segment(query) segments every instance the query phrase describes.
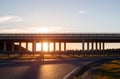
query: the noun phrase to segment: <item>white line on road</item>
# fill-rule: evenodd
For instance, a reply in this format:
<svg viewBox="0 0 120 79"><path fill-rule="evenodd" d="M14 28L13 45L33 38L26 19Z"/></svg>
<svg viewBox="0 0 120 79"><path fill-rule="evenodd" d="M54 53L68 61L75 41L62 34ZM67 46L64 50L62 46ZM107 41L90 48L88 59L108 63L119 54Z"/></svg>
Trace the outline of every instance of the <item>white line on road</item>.
<svg viewBox="0 0 120 79"><path fill-rule="evenodd" d="M79 71L81 66L80 66L76 68L65 76L63 79L70 79Z"/></svg>

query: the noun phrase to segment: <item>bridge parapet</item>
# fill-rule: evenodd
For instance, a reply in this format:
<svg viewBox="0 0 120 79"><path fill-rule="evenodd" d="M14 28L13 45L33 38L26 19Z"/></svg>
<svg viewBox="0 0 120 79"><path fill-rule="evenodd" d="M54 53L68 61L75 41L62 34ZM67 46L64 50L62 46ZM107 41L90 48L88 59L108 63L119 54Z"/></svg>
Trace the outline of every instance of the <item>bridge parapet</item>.
<svg viewBox="0 0 120 79"><path fill-rule="evenodd" d="M85 41L89 40L87 41L93 40L91 41L95 40L93 41L99 40L104 41L108 42L106 41L111 41L111 42L115 40L116 41L120 41L120 34L99 34L101 33L92 34L94 33L90 34L86 34L88 33L82 34L84 33L79 34L75 33L77 34L73 33L74 34L70 33L62 34L63 33L57 34L59 33L53 34L24 34L20 33L22 34L0 34L0 40L17 39L15 40L20 39L18 40L22 39L20 40L24 39L28 40L27 39L31 40L35 39L33 40L41 40L39 39L45 40L43 39L48 40L59 40L60 41L61 40L66 41L64 40L68 40L72 42L72 41L75 42L75 41L78 42L84 39Z"/></svg>

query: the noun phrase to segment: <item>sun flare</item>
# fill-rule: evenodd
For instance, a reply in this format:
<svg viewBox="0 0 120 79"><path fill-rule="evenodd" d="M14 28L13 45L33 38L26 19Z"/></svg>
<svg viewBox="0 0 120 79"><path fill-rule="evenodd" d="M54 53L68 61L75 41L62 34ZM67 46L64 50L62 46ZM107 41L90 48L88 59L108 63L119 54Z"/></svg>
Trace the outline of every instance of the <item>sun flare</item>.
<svg viewBox="0 0 120 79"><path fill-rule="evenodd" d="M52 31L48 28L38 28L36 32L41 33L48 33Z"/></svg>
<svg viewBox="0 0 120 79"><path fill-rule="evenodd" d="M44 42L43 45L43 51L48 51L48 43Z"/></svg>
<svg viewBox="0 0 120 79"><path fill-rule="evenodd" d="M48 42L43 42L43 51L47 52L48 50L48 46ZM41 51L42 49L41 50L42 46L41 48L41 43L36 43L36 51ZM49 48L50 46L49 51L53 51L53 43L51 43L49 45L50 45Z"/></svg>

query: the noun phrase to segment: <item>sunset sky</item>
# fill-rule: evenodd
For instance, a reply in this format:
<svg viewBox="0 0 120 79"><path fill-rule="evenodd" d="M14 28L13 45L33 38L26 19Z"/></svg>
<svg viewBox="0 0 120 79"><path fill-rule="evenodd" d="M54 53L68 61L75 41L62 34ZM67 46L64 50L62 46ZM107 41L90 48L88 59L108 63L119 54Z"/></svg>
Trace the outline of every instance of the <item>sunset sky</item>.
<svg viewBox="0 0 120 79"><path fill-rule="evenodd" d="M75 32L79 33L83 32L87 33L91 32L108 33L119 33L120 31L120 0L0 0L0 33L23 33L49 33L47 32L54 33L58 33Z"/></svg>

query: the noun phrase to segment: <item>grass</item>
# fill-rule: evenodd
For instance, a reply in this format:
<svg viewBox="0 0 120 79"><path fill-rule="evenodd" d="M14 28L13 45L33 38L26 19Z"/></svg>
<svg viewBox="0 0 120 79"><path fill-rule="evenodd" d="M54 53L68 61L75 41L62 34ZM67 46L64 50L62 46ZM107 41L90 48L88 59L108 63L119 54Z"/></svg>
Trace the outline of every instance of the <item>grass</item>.
<svg viewBox="0 0 120 79"><path fill-rule="evenodd" d="M73 54L69 55L61 55L57 54L59 55L55 54L57 55L52 54L54 55L50 54L44 54L44 57L42 53L42 55L36 54L34 56L31 54L32 55L26 54L23 55L19 54L10 54L12 55L7 56L9 55L0 55L0 60L26 60L33 59L37 59L41 58L42 60L42 58L47 59L62 59L75 58L88 58L99 57L103 57L100 55L71 55ZM104 54L103 56L105 56Z"/></svg>
<svg viewBox="0 0 120 79"><path fill-rule="evenodd" d="M102 65L101 68L94 70L92 72L93 75L92 76L93 78L91 79L120 79L120 59L118 60L114 60Z"/></svg>
<svg viewBox="0 0 120 79"><path fill-rule="evenodd" d="M36 55L37 56L27 55L23 55L13 54L15 55L10 55L9 57L5 55L0 56L0 60L21 60L34 59L38 59L40 57Z"/></svg>
<svg viewBox="0 0 120 79"><path fill-rule="evenodd" d="M15 59L20 60L34 59L42 58L47 59L61 59L74 58L80 58L84 56L79 56L67 55L69 56L65 55L53 55L47 54L43 56L44 55L39 56L41 55L33 55L35 56L31 55L25 55L13 54L14 55L10 55L9 57L6 55L0 55L0 60L17 60ZM89 57L91 57L90 55Z"/></svg>

